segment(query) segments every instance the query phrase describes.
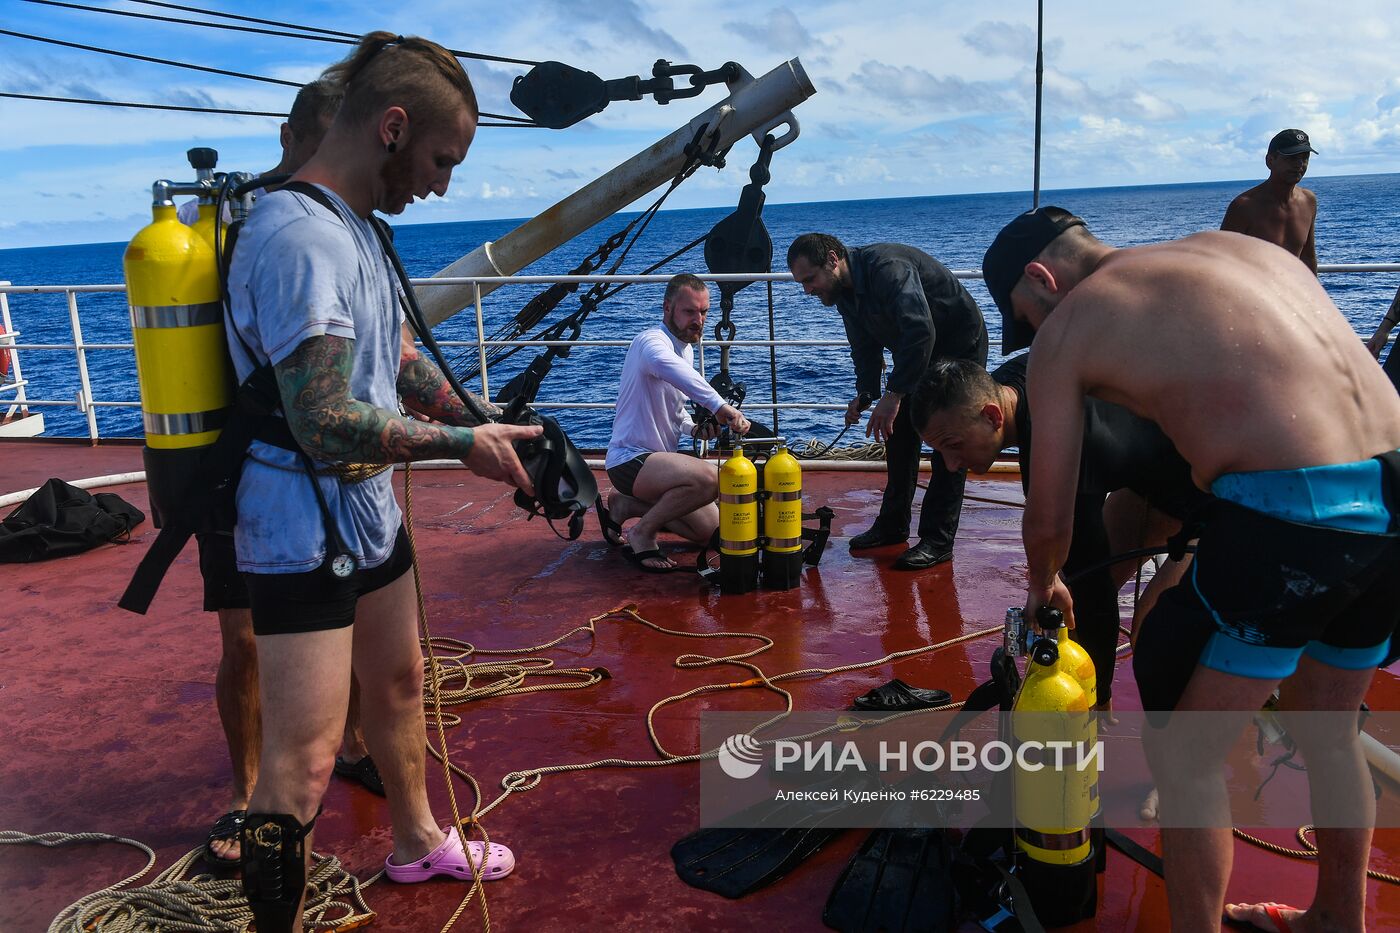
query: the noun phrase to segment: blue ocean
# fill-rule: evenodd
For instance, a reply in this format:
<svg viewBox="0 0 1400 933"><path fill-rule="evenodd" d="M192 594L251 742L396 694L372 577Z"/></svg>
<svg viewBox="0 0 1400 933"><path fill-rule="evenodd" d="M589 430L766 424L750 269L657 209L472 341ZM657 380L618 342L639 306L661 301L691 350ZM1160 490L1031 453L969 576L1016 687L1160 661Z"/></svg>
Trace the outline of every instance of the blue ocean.
<svg viewBox="0 0 1400 933"><path fill-rule="evenodd" d="M850 245L892 240L920 247L953 269L975 269L995 232L1011 217L1031 206L1028 192L768 205L763 216L774 242L775 266L782 272L786 246L796 235L813 230L833 233ZM1144 244L1217 227L1231 198L1254 182L1232 182L1055 191L1043 194L1042 203L1063 205L1084 217L1101 240L1116 245ZM1393 262L1400 258L1400 174L1309 178L1306 184L1318 194L1317 253L1321 263ZM107 284L121 282L122 242L0 251L0 280L27 285ZM853 368L841 346L783 349L777 364L776 401L845 403L853 394ZM495 240L521 223L520 219L396 226L396 241L410 275L427 277L488 240ZM539 394L540 402L611 402L625 348L580 348L557 362ZM704 234L733 208L660 211L618 271L636 273ZM626 339L660 319L660 286L632 285L602 303L584 324L583 339ZM1360 335L1368 336L1388 306L1400 276L1381 274L1324 274L1323 284ZM773 329L778 339L831 339L843 336L839 316L787 282L773 286ZM74 336L63 295L11 295L11 317L22 344L73 343ZM73 350L25 350L20 356L31 399L72 400L80 387ZM131 351L90 348L86 357L95 398L101 402L135 402L138 396ZM131 335L122 294L79 295L84 341L88 346L130 342ZM763 422L773 422L769 351L763 347L734 349L730 366L735 378L748 386L747 410ZM566 273L636 213L617 215L548 254L525 273ZM739 340L769 338L768 290L760 282L737 292L733 317ZM779 431L791 439L831 439L841 425L837 411L778 410ZM605 447L612 423L610 411L571 409L556 413L580 447ZM485 332L489 336L508 323L543 286L509 286L485 297ZM98 427L103 436L138 436L141 427L137 408L97 407ZM86 418L71 407L43 407L49 436L86 436ZM475 314L463 312L434 331L439 340L475 340ZM983 308L992 334L993 362L999 361L1000 320L980 280L966 283ZM491 367L490 384L498 389L539 351L530 347ZM662 272L705 271L700 248L662 268ZM529 335L578 308L577 295L567 299ZM459 371L475 364L475 350L451 352ZM706 356L712 373L719 359L713 348ZM717 293L710 318L720 318Z"/></svg>

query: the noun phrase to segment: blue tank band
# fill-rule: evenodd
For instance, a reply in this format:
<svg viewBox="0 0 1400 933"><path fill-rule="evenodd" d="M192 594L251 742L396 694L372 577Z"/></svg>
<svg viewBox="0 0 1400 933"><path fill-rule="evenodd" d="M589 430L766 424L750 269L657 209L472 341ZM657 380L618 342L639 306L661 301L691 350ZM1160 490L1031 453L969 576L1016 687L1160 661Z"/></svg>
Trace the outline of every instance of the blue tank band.
<svg viewBox="0 0 1400 933"><path fill-rule="evenodd" d="M1361 461L1298 469L1224 474L1212 483L1211 490L1217 497L1280 519L1327 528L1375 534L1386 533L1392 518L1383 498L1380 461L1373 459Z"/></svg>
<svg viewBox="0 0 1400 933"><path fill-rule="evenodd" d="M1256 679L1283 679L1295 672L1298 660L1303 655L1303 648L1273 647L1244 642L1218 631L1211 636L1199 659L1199 665L1227 674Z"/></svg>
<svg viewBox="0 0 1400 933"><path fill-rule="evenodd" d="M1386 658L1390 645L1390 638L1379 644L1368 648L1340 648L1317 641L1310 641L1303 652L1315 660L1330 666L1346 670L1363 670L1376 667Z"/></svg>

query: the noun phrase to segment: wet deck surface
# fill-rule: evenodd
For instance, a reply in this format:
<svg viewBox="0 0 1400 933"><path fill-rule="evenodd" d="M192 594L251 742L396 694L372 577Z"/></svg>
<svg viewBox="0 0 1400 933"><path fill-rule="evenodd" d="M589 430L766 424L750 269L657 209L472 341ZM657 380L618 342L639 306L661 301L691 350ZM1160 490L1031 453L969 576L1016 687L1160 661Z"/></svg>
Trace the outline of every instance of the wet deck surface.
<svg viewBox="0 0 1400 933"><path fill-rule="evenodd" d="M757 631L775 639L776 648L753 660L769 673L870 659L994 626L1024 595L1018 507L968 501L953 565L912 575L889 570L898 548L849 555L844 538L866 528L878 508L880 476L866 473L807 473L808 507L823 501L836 510L832 548L798 591L723 598L686 575L642 575L601 541L593 516L581 541L564 543L511 506L507 491L458 471L417 471L415 475L415 521L432 632L493 650L542 644L619 604L632 603L652 622L690 632ZM227 802L228 762L213 702L219 639L214 617L197 611L201 585L193 546L182 555L148 617L116 610L115 598L155 532L147 522L131 542L40 565L6 566L0 631L0 729L5 736L0 774L0 830L114 832L153 846L163 867L199 843ZM679 882L667 853L675 840L698 826L698 766L679 767L597 770L548 776L537 788L511 796L484 820L494 840L511 845L520 863L513 877L486 887L493 929L723 929L820 930L820 905L863 833L849 831L780 883L734 903ZM712 655L748 649L747 640L695 642L612 620L543 654L564 667L607 667L613 678L588 689L498 697L460 707L466 723L447 731L451 754L494 800L507 772L610 758L654 759L644 714L658 700L704 684L744 679L737 669L678 671L674 658L695 649ZM134 850L109 846L52 849L0 846L0 931L42 930L63 906L136 870L142 861ZM891 677L965 696L983 675L996 639L983 638L897 663L790 685L799 709L834 710ZM388 850L386 804L363 789L332 779L315 842L364 879L377 871ZM141 469L139 447L84 447L42 443L0 445L4 492L38 485L51 475L67 479ZM1163 883L1116 852L1109 853L1097 920L1072 929L1165 930ZM409 887L381 881L366 892L379 931L436 930L450 917L464 890L458 883L440 881ZM1229 900L1308 901L1316 866L1237 844ZM776 698L756 691L732 691L666 708L657 715L659 737L673 753L696 751L701 710L775 708ZM1369 882L1367 917L1372 929L1400 929L1400 888ZM1372 868L1400 872L1400 831L1380 831ZM970 481L969 494L1016 503L1022 498L1013 479ZM1372 690L1372 707L1400 709L1400 683L1383 671ZM1120 664L1114 688L1121 709L1138 705L1129 666ZM429 760L429 790L440 818L449 815L441 769ZM111 488L144 510L144 485ZM1155 850L1155 829L1125 826L1129 835ZM480 929L481 919L473 905L454 929ZM1290 833L1273 832L1270 840L1291 845Z"/></svg>

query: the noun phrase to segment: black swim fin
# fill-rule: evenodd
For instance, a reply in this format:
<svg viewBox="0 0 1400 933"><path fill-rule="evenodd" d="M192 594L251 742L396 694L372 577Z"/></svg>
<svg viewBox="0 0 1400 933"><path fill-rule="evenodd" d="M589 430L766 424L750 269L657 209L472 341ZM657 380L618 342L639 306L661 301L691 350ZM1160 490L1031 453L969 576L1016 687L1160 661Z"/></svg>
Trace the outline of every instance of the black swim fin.
<svg viewBox="0 0 1400 933"><path fill-rule="evenodd" d="M689 885L735 900L775 882L797 867L844 831L843 827L825 825L842 810L838 802L826 810L814 810L807 804L774 807L766 804L754 808L750 828L706 828L687 835L672 846L671 853L678 876Z"/></svg>
<svg viewBox="0 0 1400 933"><path fill-rule="evenodd" d="M686 836L674 845L671 852L678 876L689 885L733 899L739 898L775 882L803 863L844 830L816 826L802 828L704 829Z"/></svg>
<svg viewBox="0 0 1400 933"><path fill-rule="evenodd" d="M826 926L844 933L914 933L950 933L957 928L957 904L953 873L954 851L944 831L936 828L880 829L872 831L846 866L828 897L822 917Z"/></svg>

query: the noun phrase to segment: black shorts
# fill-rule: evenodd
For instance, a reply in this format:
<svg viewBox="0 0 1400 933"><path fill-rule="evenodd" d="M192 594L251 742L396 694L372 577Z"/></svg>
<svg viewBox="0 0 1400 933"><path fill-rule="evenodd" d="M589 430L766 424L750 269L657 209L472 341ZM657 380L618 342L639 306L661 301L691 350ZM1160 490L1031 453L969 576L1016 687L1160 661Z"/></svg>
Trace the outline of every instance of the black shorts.
<svg viewBox="0 0 1400 933"><path fill-rule="evenodd" d="M206 532L197 534L200 566L204 584L203 610L211 612L221 610L249 608L250 604L248 589L244 576L237 568L234 540L232 533Z"/></svg>
<svg viewBox="0 0 1400 933"><path fill-rule="evenodd" d="M634 495L634 484L645 462L652 453L644 453L617 466L607 469L607 474L614 488L623 495L630 497Z"/></svg>
<svg viewBox="0 0 1400 933"><path fill-rule="evenodd" d="M1224 501L1214 504L1186 578L1163 594L1144 622L1134 653L1134 668L1145 710L1173 710L1198 665L1244 677L1279 680L1292 674L1302 654L1339 668L1361 670L1381 664L1400 617L1400 575L1393 571L1400 554L1400 541L1391 535L1362 533L1290 522Z"/></svg>
<svg viewBox="0 0 1400 933"><path fill-rule="evenodd" d="M344 579L336 578L325 565L307 572L284 574L245 573L250 597L254 634L259 635L301 633L345 628L353 624L358 598L393 583L412 567L412 553L405 530L400 526L390 558L376 568L358 571Z"/></svg>

